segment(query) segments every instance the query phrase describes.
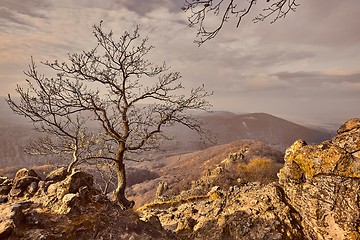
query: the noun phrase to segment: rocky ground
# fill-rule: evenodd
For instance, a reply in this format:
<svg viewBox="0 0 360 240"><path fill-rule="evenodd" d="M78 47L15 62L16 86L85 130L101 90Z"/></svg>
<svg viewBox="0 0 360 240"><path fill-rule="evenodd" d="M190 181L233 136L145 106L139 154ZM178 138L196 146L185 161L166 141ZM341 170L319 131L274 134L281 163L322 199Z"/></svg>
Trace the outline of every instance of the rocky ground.
<svg viewBox="0 0 360 240"><path fill-rule="evenodd" d="M264 184L251 182L245 183L241 181L237 184L226 189L220 186L213 186L207 194L199 195L190 194L193 190L188 190L186 195L165 201L158 200L139 209L145 219L156 216L160 221L163 227L173 232L182 239L339 239L360 239L360 197L359 193L360 175L360 119L351 119L342 126L335 137L318 145L308 145L302 140L297 141L287 149L285 157L285 164L278 174L279 182Z"/></svg>
<svg viewBox="0 0 360 240"><path fill-rule="evenodd" d="M115 204L111 202L97 190L93 186L93 179L92 175L80 171L76 171L67 176L64 168L52 172L42 181L33 170L22 169L18 171L14 179L1 178L0 183L0 221L0 239L175 239L174 235L164 230L158 222L149 223L144 221L141 221L136 213L132 211L123 211Z"/></svg>
<svg viewBox="0 0 360 240"><path fill-rule="evenodd" d="M42 179L33 170L21 169L12 180L5 177L0 178L0 239L355 239L360 239L360 197L359 193L360 175L360 119L351 119L340 127L337 135L330 140L317 145L309 145L300 139L287 149L285 155L285 163L278 174L278 181L272 182L267 181L256 182L250 173L262 174L261 169L269 169L268 161L263 159L255 161L253 165L239 163L241 155L229 155L210 169L195 177L189 187L179 192L170 192L165 182L156 190L157 200L134 211L121 211L117 205L111 202L94 187L92 175L78 170L67 176L64 169L57 169ZM234 170L249 171L249 175L230 175L236 173Z"/></svg>

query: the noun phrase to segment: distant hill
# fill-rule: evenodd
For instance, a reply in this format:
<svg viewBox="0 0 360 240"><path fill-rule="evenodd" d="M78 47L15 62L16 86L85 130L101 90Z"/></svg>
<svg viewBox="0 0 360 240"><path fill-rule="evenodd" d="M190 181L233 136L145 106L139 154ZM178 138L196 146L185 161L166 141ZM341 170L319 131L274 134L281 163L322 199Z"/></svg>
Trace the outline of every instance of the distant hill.
<svg viewBox="0 0 360 240"><path fill-rule="evenodd" d="M302 139L310 143L317 143L330 138L335 133L308 128L292 122L264 113L235 114L230 112L215 112L198 115L204 127L211 131L210 139L216 141L216 144L223 144L238 140L251 140L262 141L281 151L283 151L297 139ZM168 148L173 147L172 151L181 153L181 150L193 151L206 148L213 144L209 143L201 144L200 138L196 133L189 130L182 126L175 126L168 130L170 134L174 137L176 144L166 143Z"/></svg>
<svg viewBox="0 0 360 240"><path fill-rule="evenodd" d="M203 141L199 135L183 126L177 125L165 130L167 135L172 137L172 141L162 141L160 149L142 156L144 158L159 158L187 153L204 149L209 147L232 142L238 140L251 140L262 141L279 150L283 151L296 140L301 138L310 143L318 143L331 137L328 132L308 128L265 113L238 114L222 111L199 114L198 116L204 126L211 133L207 136L211 141ZM11 109L7 105L4 99L1 99L0 104L0 167L12 166L16 165L21 166L30 166L38 164L44 164L45 158L31 157L24 154L22 150L22 146L26 145L29 140L36 138L36 134L32 130L32 126L27 119L12 113ZM50 162L54 160L59 161L55 155L54 159L46 157L46 161ZM65 161L61 158L60 161Z"/></svg>

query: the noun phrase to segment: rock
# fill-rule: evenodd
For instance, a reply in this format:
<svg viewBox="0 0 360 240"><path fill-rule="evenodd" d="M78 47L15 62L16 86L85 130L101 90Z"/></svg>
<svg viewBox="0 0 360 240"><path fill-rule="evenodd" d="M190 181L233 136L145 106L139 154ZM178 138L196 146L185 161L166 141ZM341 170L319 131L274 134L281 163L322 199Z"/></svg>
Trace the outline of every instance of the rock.
<svg viewBox="0 0 360 240"><path fill-rule="evenodd" d="M49 181L32 182L27 186L25 190L20 188L12 188L9 195L18 196L25 194L26 198L9 197L8 201L4 203L7 199L7 195L0 195L0 234L0 239L87 239L91 240L100 239L158 239L162 240L171 239L176 239L174 235L164 230L155 215L147 222L141 221L136 213L129 211L122 211L118 205L110 201L99 191L94 188L93 183L93 177L89 174L77 171L71 174L61 181L57 182L54 180L62 178L54 178ZM22 169L17 176L17 180L26 178L35 177L33 174L27 174L28 170ZM49 191L45 191L48 184L52 184L46 189Z"/></svg>
<svg viewBox="0 0 360 240"><path fill-rule="evenodd" d="M10 204L6 203L0 205L0 239L7 239L11 235L17 225L18 226L23 221L24 217L23 213L21 208L22 208L20 204Z"/></svg>
<svg viewBox="0 0 360 240"><path fill-rule="evenodd" d="M162 229L162 227L161 223L159 219L156 215L151 215L149 216L147 217L149 218L141 218L141 220L149 223L153 226L158 229Z"/></svg>
<svg viewBox="0 0 360 240"><path fill-rule="evenodd" d="M302 177L309 180L321 174L333 174L345 177L360 177L360 167L357 169L357 163L351 155L351 154L335 142L329 142L331 141L324 142L316 146L300 144L300 141L296 141L293 145L286 150L285 159L285 165L287 168L282 169L282 173L280 176L280 183L284 178L285 181L290 179L297 180ZM290 172L286 173L286 171L292 171ZM360 143L360 137L359 139L359 145Z"/></svg>
<svg viewBox="0 0 360 240"><path fill-rule="evenodd" d="M78 210L79 201L79 194L69 193L70 194L66 194L62 199L62 204L57 212L59 214L66 214L70 213L70 211Z"/></svg>
<svg viewBox="0 0 360 240"><path fill-rule="evenodd" d="M14 229L13 222L10 220L4 220L6 221L1 221L0 224L0 239L8 239L11 235Z"/></svg>
<svg viewBox="0 0 360 240"><path fill-rule="evenodd" d="M176 232L184 231L188 231L191 232L196 224L197 224L197 221L191 217L189 216L187 217L186 217L179 222L177 227Z"/></svg>
<svg viewBox="0 0 360 240"><path fill-rule="evenodd" d="M8 196L4 195L0 195L0 203L4 203L8 202Z"/></svg>
<svg viewBox="0 0 360 240"><path fill-rule="evenodd" d="M222 198L223 194L220 190L220 187L218 186L214 186L214 188L213 186L209 192L208 192L207 196L208 196L210 201L214 201L218 199Z"/></svg>
<svg viewBox="0 0 360 240"><path fill-rule="evenodd" d="M168 183L166 182L160 182L157 188L156 189L155 196L157 197L161 197L164 193L167 189L168 191L169 186L168 188Z"/></svg>
<svg viewBox="0 0 360 240"><path fill-rule="evenodd" d="M285 157L285 165L278 174L279 182L284 190L288 202L300 215L305 239L358 239L360 232L358 223L360 218L360 197L359 193L360 181L360 159L353 154L360 150L360 119L353 119L346 122L339 128L338 133L331 141L326 141L317 145L308 145L304 144L300 141L295 142L292 146L287 149Z"/></svg>
<svg viewBox="0 0 360 240"><path fill-rule="evenodd" d="M13 184L10 193L9 192L10 197L21 197L24 195L28 188L28 186L34 182L33 186L34 188L34 184L37 184L40 180L40 179L34 170L30 169L31 170L24 168L19 170L18 170L13 180ZM31 188L30 188L30 190L35 190Z"/></svg>
<svg viewBox="0 0 360 240"><path fill-rule="evenodd" d="M208 197L190 197L190 198L164 202L164 208L160 202L153 205L150 204L138 210L145 216L154 215L158 216L163 227L174 232L181 239L205 239L209 240L230 239L239 239L243 240L258 239L303 239L300 222L300 216L295 212L293 208L283 201L284 194L281 188L277 184L262 185L250 183L247 185L232 187L232 190L228 192L222 191L223 197L210 202ZM215 186L210 190L209 195L220 192L219 186Z"/></svg>
<svg viewBox="0 0 360 240"><path fill-rule="evenodd" d="M57 183L50 184L47 188L47 193L50 195L55 195L59 186L61 183L62 182L55 182Z"/></svg>
<svg viewBox="0 0 360 240"><path fill-rule="evenodd" d="M310 145L302 140L295 141L285 152L285 164L278 174L279 185L274 183L265 185L249 182L220 191L218 186L209 186L211 189L204 198L197 196L178 197L171 201L149 205L140 210L145 214L154 214L158 216L163 227L173 231L173 225L178 223L176 233L182 239L310 239L360 239L360 192L360 119L350 119L340 127L336 136L317 145ZM205 176L216 178L215 174L209 174ZM177 209L171 211L165 208ZM195 220L187 223L189 219ZM214 185L215 181L209 183ZM192 184L194 189L196 184ZM163 203L165 207L161 207Z"/></svg>
<svg viewBox="0 0 360 240"><path fill-rule="evenodd" d="M93 176L87 173L80 171L76 171L69 175L66 179L59 183L56 190L58 199L62 199L66 194L71 193L76 193L81 189L84 187L92 188L93 186Z"/></svg>
<svg viewBox="0 0 360 240"><path fill-rule="evenodd" d="M7 177L0 176L0 185L1 185L10 181Z"/></svg>
<svg viewBox="0 0 360 240"><path fill-rule="evenodd" d="M77 172L73 172L66 180L68 181L66 181L69 185L69 192L71 193L75 193L81 188L85 186L92 188L93 186L93 177L92 175L85 172L79 171L75 171Z"/></svg>
<svg viewBox="0 0 360 240"><path fill-rule="evenodd" d="M39 178L34 177L30 176L25 176L27 177L23 177L19 179L14 179L13 189L14 188L20 189L24 189L26 188L33 182L39 182Z"/></svg>
<svg viewBox="0 0 360 240"><path fill-rule="evenodd" d="M47 191L47 187L51 184L49 183L51 182L39 181L37 185L37 194L40 195L45 195Z"/></svg>
<svg viewBox="0 0 360 240"><path fill-rule="evenodd" d="M21 168L23 169L18 170L15 176L14 181L17 181L15 180L20 179L26 177L32 177L39 178L35 171L32 169L29 170L25 168Z"/></svg>
<svg viewBox="0 0 360 240"><path fill-rule="evenodd" d="M29 193L33 195L34 194L35 194L38 189L38 184L37 182L33 182L28 186L27 190Z"/></svg>
<svg viewBox="0 0 360 240"><path fill-rule="evenodd" d="M20 197L23 196L24 192L24 190L17 188L12 188L9 193L9 196L12 198Z"/></svg>
<svg viewBox="0 0 360 240"><path fill-rule="evenodd" d="M341 126L340 127L337 131L338 134L342 134L353 130L358 131L360 128L360 118L354 118L347 121Z"/></svg>
<svg viewBox="0 0 360 240"><path fill-rule="evenodd" d="M61 181L65 179L67 175L67 171L65 167L61 167L61 168L56 169L51 172L45 177L45 181L50 181L57 182Z"/></svg>
<svg viewBox="0 0 360 240"><path fill-rule="evenodd" d="M9 194L10 190L11 190L12 186L11 184L1 184L0 187L0 195L5 195Z"/></svg>
<svg viewBox="0 0 360 240"><path fill-rule="evenodd" d="M12 184L11 180L6 177L0 177L0 203L2 203L7 202L8 198L7 196L10 192L12 188Z"/></svg>

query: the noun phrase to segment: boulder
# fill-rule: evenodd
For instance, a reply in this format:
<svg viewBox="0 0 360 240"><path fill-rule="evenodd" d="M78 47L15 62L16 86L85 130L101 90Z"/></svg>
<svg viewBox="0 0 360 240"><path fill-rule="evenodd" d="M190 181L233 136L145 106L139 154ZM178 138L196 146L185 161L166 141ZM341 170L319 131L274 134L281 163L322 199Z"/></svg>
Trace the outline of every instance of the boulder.
<svg viewBox="0 0 360 240"><path fill-rule="evenodd" d="M17 227L24 219L24 215L22 211L22 206L19 204L11 204L5 203L0 205L0 239L7 239L12 233L16 226Z"/></svg>
<svg viewBox="0 0 360 240"><path fill-rule="evenodd" d="M342 134L346 132L353 131L351 130L358 131L359 131L360 127L360 118L354 118L347 121L341 126L340 127L337 132L338 134Z"/></svg>
<svg viewBox="0 0 360 240"><path fill-rule="evenodd" d="M69 193L70 194L66 194L62 199L62 203L60 207L59 206L58 214L68 214L70 211L79 210L79 205L80 201L79 194Z"/></svg>
<svg viewBox="0 0 360 240"><path fill-rule="evenodd" d="M0 177L0 203L3 203L8 201L8 196L7 196L10 192L12 188L12 184L11 180L6 177Z"/></svg>
<svg viewBox="0 0 360 240"><path fill-rule="evenodd" d="M67 171L65 167L60 167L62 168L58 168L52 171L45 177L45 181L50 181L57 182L61 181L65 179L67 175Z"/></svg>
<svg viewBox="0 0 360 240"><path fill-rule="evenodd" d="M7 181L3 181L0 185L0 195L7 195L10 191L12 187L12 184L10 180L8 179L5 180Z"/></svg>
<svg viewBox="0 0 360 240"><path fill-rule="evenodd" d="M59 183L56 190L58 199L62 199L66 194L71 193L75 193L79 192L80 189L89 188L93 188L93 177L92 175L85 172L80 171L76 171L71 174L64 180Z"/></svg>
<svg viewBox="0 0 360 240"><path fill-rule="evenodd" d="M34 194L35 194L38 189L38 183L35 181L31 183L27 188L27 192L28 192L33 195Z"/></svg>
<svg viewBox="0 0 360 240"><path fill-rule="evenodd" d="M278 174L279 182L285 193L287 200L301 216L301 223L304 233L305 239L360 239L359 223L360 215L360 195L358 190L360 186L360 160L355 153L360 152L360 119L352 119L343 124L338 131L338 135L329 141L316 145L307 145L303 140L298 140L286 150L285 159L285 164Z"/></svg>
<svg viewBox="0 0 360 240"><path fill-rule="evenodd" d="M22 197L28 189L28 186L32 184L33 188L37 183L41 180L34 170L30 169L31 170L24 168L19 170L18 170L13 180L12 188L9 194L12 197ZM34 191L34 189L32 188L30 189Z"/></svg>

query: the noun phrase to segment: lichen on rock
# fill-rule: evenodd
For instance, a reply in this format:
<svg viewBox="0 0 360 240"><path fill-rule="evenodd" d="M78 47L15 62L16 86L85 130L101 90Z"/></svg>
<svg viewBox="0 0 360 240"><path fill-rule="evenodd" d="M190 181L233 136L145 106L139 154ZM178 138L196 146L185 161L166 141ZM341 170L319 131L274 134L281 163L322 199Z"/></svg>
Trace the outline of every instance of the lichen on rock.
<svg viewBox="0 0 360 240"><path fill-rule="evenodd" d="M356 154L360 149L360 118L347 121L337 130L338 134L329 141L326 141L317 145L308 145L301 141L297 141L287 149L285 157L285 164L278 174L279 182L285 193L287 200L301 216L301 224L303 228L304 234L307 239L359 239L353 236L360 236L359 228L360 210L360 197L359 193L360 181L360 160Z"/></svg>

